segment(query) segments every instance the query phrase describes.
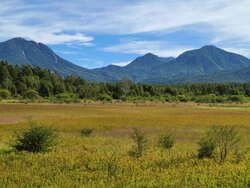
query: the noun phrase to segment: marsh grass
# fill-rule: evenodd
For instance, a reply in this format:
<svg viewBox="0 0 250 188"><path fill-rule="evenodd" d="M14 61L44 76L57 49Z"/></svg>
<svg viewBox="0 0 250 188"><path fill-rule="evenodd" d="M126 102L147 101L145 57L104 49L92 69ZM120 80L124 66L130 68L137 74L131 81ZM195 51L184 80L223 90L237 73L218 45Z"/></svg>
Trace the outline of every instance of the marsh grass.
<svg viewBox="0 0 250 188"><path fill-rule="evenodd" d="M134 104L89 104L85 105L77 104L64 105L60 104L0 104L0 144L2 152L0 152L0 187L53 187L156 187L249 187L250 177L249 166L250 156L249 151L243 154L239 151L237 158L233 151L228 154L226 162L220 163L212 159L205 159L201 160L197 158L198 142L213 125L226 126L236 125L247 139L242 145L243 152L249 150L250 117L248 108L232 109L209 107L204 108L200 106L189 104L166 104L157 105L148 104L135 106ZM30 116L40 125L52 125L57 131L60 139L55 151L38 153L26 152L4 152L9 150L8 144L15 135L14 133L30 128L25 117ZM144 132L148 141L146 150L140 158L129 157L128 153L135 143L131 137L135 128ZM175 144L170 153L161 151L157 146L158 137L169 130L173 130L175 138ZM95 136L91 136L87 139L83 139L79 131L84 127L95 128Z"/></svg>

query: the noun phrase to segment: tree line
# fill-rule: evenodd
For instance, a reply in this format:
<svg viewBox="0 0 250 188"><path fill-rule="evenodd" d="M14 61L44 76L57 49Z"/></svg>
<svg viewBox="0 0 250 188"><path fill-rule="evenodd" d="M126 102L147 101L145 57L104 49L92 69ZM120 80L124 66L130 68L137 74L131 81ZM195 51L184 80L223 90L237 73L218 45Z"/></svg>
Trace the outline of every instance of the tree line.
<svg viewBox="0 0 250 188"><path fill-rule="evenodd" d="M0 61L0 98L5 99L24 99L35 100L40 99L67 102L76 102L80 100L95 100L106 101L119 100L124 101L155 100L169 102L181 102L194 101L200 103L245 102L250 96L250 83L217 83L169 84L161 85L151 84L135 83L130 80L125 78L115 83L92 83L87 81L80 77L68 76L65 79L55 72L37 67L33 67L29 65L17 66L19 65L12 65L4 61Z"/></svg>

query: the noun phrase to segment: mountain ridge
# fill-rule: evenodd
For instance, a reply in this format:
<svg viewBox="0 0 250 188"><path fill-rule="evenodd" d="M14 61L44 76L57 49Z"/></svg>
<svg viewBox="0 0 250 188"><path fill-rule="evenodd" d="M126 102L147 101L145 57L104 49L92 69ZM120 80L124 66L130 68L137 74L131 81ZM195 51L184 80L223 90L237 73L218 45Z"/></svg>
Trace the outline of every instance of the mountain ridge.
<svg viewBox="0 0 250 188"><path fill-rule="evenodd" d="M207 75L216 72L221 71L238 69L245 68L250 66L250 60L243 56L233 53L226 51L211 45L208 45L198 49L187 51L178 56L169 66L164 65L164 66L159 67L150 73L152 75L156 74L163 78L171 78L179 76L183 77L184 76L192 76Z"/></svg>
<svg viewBox="0 0 250 188"><path fill-rule="evenodd" d="M223 50L212 45L207 45L197 49L186 51L175 58L171 57L164 58L151 53L138 57L126 66L109 65L105 67L93 69L88 69L74 64L60 57L51 49L43 43L32 41L28 41L22 38L18 37L0 43L0 59L9 61L12 64L22 65L27 64L34 66L38 66L42 68L50 69L57 72L63 77L70 75L82 77L91 82L116 82L125 77L137 82L165 83L186 82L196 82L202 80L212 80L215 82L237 80L244 81L250 81L250 76L244 70L250 68L250 60L247 58L241 55ZM244 77L239 78L240 71Z"/></svg>
<svg viewBox="0 0 250 188"><path fill-rule="evenodd" d="M175 59L171 57L167 58L160 57L151 53L148 53L144 55L139 57L138 57L129 64L125 66L122 67L118 66L108 66L96 69L93 70L99 72L97 73L102 73L109 76L113 77L119 80L125 77L129 78L136 82L147 76L147 72L156 67L165 63L167 63Z"/></svg>
<svg viewBox="0 0 250 188"><path fill-rule="evenodd" d="M22 38L18 37L19 38L14 38L0 43L0 59L6 60L12 64L17 65L22 65L29 64L33 66L38 66L42 68L49 69L57 72L64 77L68 75L80 76L90 81L115 81L114 79L101 74L97 74L90 70L74 64L62 58L55 53L49 47L42 43L38 43L34 41L28 41Z"/></svg>

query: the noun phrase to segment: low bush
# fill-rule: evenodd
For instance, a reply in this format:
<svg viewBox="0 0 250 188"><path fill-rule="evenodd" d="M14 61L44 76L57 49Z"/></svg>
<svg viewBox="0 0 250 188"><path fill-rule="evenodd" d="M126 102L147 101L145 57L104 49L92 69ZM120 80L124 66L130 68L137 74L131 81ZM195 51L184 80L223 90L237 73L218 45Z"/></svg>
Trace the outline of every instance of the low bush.
<svg viewBox="0 0 250 188"><path fill-rule="evenodd" d="M228 100L232 102L236 102L241 103L245 102L245 97L241 95L232 95L228 97Z"/></svg>
<svg viewBox="0 0 250 188"><path fill-rule="evenodd" d="M200 103L216 103L217 101L217 96L214 94L209 94L211 95L207 95L197 96L194 98L195 102Z"/></svg>
<svg viewBox="0 0 250 188"><path fill-rule="evenodd" d="M189 98L187 96L183 95L178 95L177 97L178 101L183 102L188 102L189 100Z"/></svg>
<svg viewBox="0 0 250 188"><path fill-rule="evenodd" d="M56 144L57 142L57 135L55 132L55 130L50 127L39 126L39 125L32 123L31 127L23 132L21 135L18 135L16 143L12 146L18 151L27 151L35 153L39 152L43 152L51 150Z"/></svg>
<svg viewBox="0 0 250 188"><path fill-rule="evenodd" d="M211 158L213 157L215 152L216 144L213 139L205 137L206 138L202 138L198 143L199 145L198 154L198 158Z"/></svg>
<svg viewBox="0 0 250 188"><path fill-rule="evenodd" d="M111 96L107 94L99 94L97 98L97 100L108 102L111 102L113 100Z"/></svg>
<svg viewBox="0 0 250 188"><path fill-rule="evenodd" d="M219 96L216 98L216 102L219 103L227 103L228 102L228 98L225 96Z"/></svg>
<svg viewBox="0 0 250 188"><path fill-rule="evenodd" d="M67 93L62 93L57 95L56 96L56 102L69 103L75 103L79 102L79 99L76 95Z"/></svg>
<svg viewBox="0 0 250 188"><path fill-rule="evenodd" d="M124 102L128 101L128 98L125 96L121 96L121 98L120 98L122 102Z"/></svg>
<svg viewBox="0 0 250 188"><path fill-rule="evenodd" d="M24 93L24 97L31 100L34 100L39 98L39 93L35 90L28 90Z"/></svg>
<svg viewBox="0 0 250 188"><path fill-rule="evenodd" d="M164 100L167 102L173 102L177 101L176 97L173 96L169 94L167 94L164 96Z"/></svg>
<svg viewBox="0 0 250 188"><path fill-rule="evenodd" d="M80 132L81 136L86 137L88 137L93 133L94 129L92 128L83 128L83 130L82 128Z"/></svg>
<svg viewBox="0 0 250 188"><path fill-rule="evenodd" d="M3 99L8 99L11 95L9 91L5 89L0 89L0 98Z"/></svg>
<svg viewBox="0 0 250 188"><path fill-rule="evenodd" d="M174 137L171 133L167 133L163 135L159 138L158 144L159 146L160 147L164 149L167 150L171 151L170 150L174 145L175 141Z"/></svg>

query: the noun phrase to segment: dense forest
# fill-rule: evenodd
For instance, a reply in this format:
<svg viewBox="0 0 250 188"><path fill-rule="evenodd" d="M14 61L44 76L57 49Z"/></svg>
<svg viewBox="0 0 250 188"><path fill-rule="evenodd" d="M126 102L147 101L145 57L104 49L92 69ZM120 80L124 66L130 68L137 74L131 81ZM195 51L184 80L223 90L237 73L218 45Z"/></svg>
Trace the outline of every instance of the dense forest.
<svg viewBox="0 0 250 188"><path fill-rule="evenodd" d="M113 100L128 101L145 101L180 102L194 101L200 103L211 103L234 102L242 102L247 101L250 96L250 83L207 83L185 84L169 85L171 84L161 85L146 84L140 83L135 83L130 80L125 78L116 83L90 83L81 78L70 76L63 78L53 71L42 69L38 67L33 67L29 65L21 66L14 66L6 62L2 61L0 63L0 99L15 99L28 101L31 100L49 101L58 102L78 102L82 100L97 100L109 102Z"/></svg>

